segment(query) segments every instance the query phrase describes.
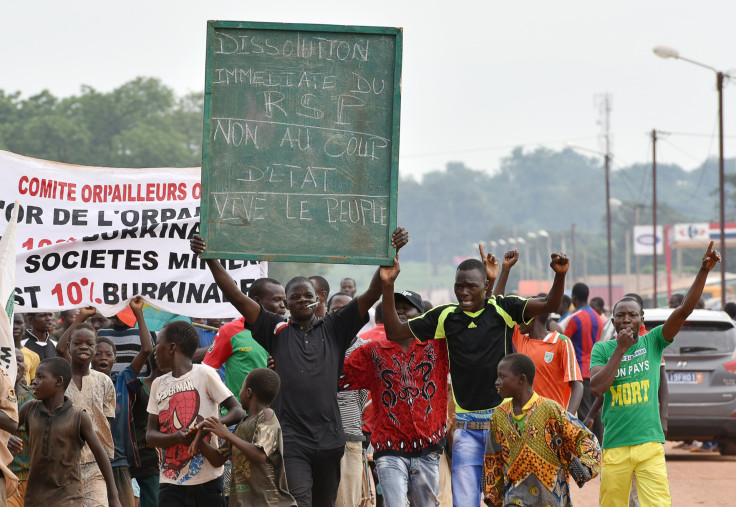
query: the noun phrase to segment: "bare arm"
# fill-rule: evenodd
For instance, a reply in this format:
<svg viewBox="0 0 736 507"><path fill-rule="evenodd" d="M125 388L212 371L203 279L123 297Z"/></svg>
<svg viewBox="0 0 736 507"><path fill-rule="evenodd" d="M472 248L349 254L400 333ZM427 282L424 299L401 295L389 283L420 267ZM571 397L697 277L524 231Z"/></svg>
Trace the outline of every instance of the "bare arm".
<svg viewBox="0 0 736 507"><path fill-rule="evenodd" d="M378 300L381 295L381 277L379 268L375 273L367 290L357 297L358 310L361 317L366 316L369 310ZM400 249L408 243L409 237L408 232L402 227L398 227L393 233L391 243L396 248L397 254Z"/></svg>
<svg viewBox="0 0 736 507"><path fill-rule="evenodd" d="M158 415L149 413L146 436L148 445L155 447L164 449L179 444L189 446L194 439L195 432L186 432L182 430L174 433L166 434L160 431Z"/></svg>
<svg viewBox="0 0 736 507"><path fill-rule="evenodd" d="M594 421L595 417L601 409L604 401L603 397L596 397L592 406L589 412L586 416L584 421L584 425L590 429L592 428Z"/></svg>
<svg viewBox="0 0 736 507"><path fill-rule="evenodd" d="M700 299L708 274L715 266L721 258L718 250L712 250L714 242L711 241L703 258L701 267L697 274L693 283L679 307L675 309L664 324L662 330L663 337L667 341L672 341L680 330L688 316L690 315Z"/></svg>
<svg viewBox="0 0 736 507"><path fill-rule="evenodd" d="M218 452L211 444L203 440L199 445L199 450L204 457L215 467L219 467L223 465L227 460L223 455Z"/></svg>
<svg viewBox="0 0 736 507"><path fill-rule="evenodd" d="M206 259L206 262L212 274L215 281L225 296L230 302L243 316L248 324L254 324L259 316L261 308L259 304L254 301L240 291L234 281L216 259ZM195 254L200 255L205 251L206 247L205 240L196 234L190 241L190 248Z"/></svg>
<svg viewBox="0 0 736 507"><path fill-rule="evenodd" d="M140 296L136 296L131 302L130 305L131 309L137 320L139 328L139 333L141 344L141 349L131 362L131 365L137 375L139 373L152 353L153 347L151 335L144 318L142 309L143 307L143 301Z"/></svg>
<svg viewBox="0 0 736 507"><path fill-rule="evenodd" d="M113 473L109 458L106 453L94 431L90 417L84 411L81 415L81 427L80 429L82 437L88 445L94 456L98 466L105 480L109 505L117 507L121 505L119 499L116 486L114 480Z"/></svg>
<svg viewBox="0 0 736 507"><path fill-rule="evenodd" d="M567 411L572 414L576 414L583 394L583 385L581 381L570 381L571 389L571 393L567 408Z"/></svg>
<svg viewBox="0 0 736 507"><path fill-rule="evenodd" d="M598 397L602 396L612 385L624 354L635 342L635 338L632 329L627 328L621 330L618 334L617 341L617 345L613 353L604 366L597 366L591 369L590 387L593 394Z"/></svg>
<svg viewBox="0 0 736 507"><path fill-rule="evenodd" d="M226 426L230 426L240 421L246 417L246 412L237 401L234 396L229 396L222 404L228 411L226 415L222 416L219 421Z"/></svg>
<svg viewBox="0 0 736 507"><path fill-rule="evenodd" d="M489 298L493 296L493 288L499 272L499 263L497 258L491 253L485 254L482 244L478 243L481 260L485 266L488 283L488 287L486 293L486 297Z"/></svg>
<svg viewBox="0 0 736 507"><path fill-rule="evenodd" d="M81 309L79 313L75 316L73 323L64 333L57 344L56 349L57 355L65 359L71 363L71 357L69 353L69 342L73 326L86 320L97 313L95 307L86 307Z"/></svg>
<svg viewBox="0 0 736 507"><path fill-rule="evenodd" d="M555 311L560 305L564 291L565 276L569 267L569 258L564 254L552 253L550 266L555 273L554 282L547 296L543 298L534 298L529 300L526 305L524 313L525 322L538 315Z"/></svg>
<svg viewBox="0 0 736 507"><path fill-rule="evenodd" d="M192 362L195 363L202 363L203 360L206 355L208 350L209 350L209 346L197 348L192 358Z"/></svg>
<svg viewBox="0 0 736 507"><path fill-rule="evenodd" d="M0 430L2 430L12 434L16 431L18 427L18 423L15 421L3 411L0 411Z"/></svg>
<svg viewBox="0 0 736 507"><path fill-rule="evenodd" d="M383 284L383 316L387 339L394 341L400 341L414 336L408 324L400 322L395 308L394 293L394 283L400 271L398 256L394 259L394 266L382 266L380 269L381 280Z"/></svg>
<svg viewBox="0 0 736 507"><path fill-rule="evenodd" d="M506 285L511 268L514 266L519 259L519 254L516 248L512 251L509 251L505 253L502 263L501 273L499 277L495 288L493 292L494 295L504 295Z"/></svg>
<svg viewBox="0 0 736 507"><path fill-rule="evenodd" d="M204 421L203 426L207 430L219 437L229 441L233 446L238 448L250 461L257 463L262 463L266 461L267 457L266 453L259 447L240 438L230 431L221 423L214 418L209 418Z"/></svg>

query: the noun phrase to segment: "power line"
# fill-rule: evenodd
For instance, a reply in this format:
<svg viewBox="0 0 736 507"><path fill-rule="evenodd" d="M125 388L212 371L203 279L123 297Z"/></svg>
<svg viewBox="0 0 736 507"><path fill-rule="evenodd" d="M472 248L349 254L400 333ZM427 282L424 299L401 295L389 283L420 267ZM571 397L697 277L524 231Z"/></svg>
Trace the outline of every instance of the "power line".
<svg viewBox="0 0 736 507"><path fill-rule="evenodd" d="M415 158L432 156L449 155L468 153L491 151L504 150L512 149L518 147L523 147L556 144L560 144L571 141L585 141L597 138L595 136L591 137L588 137L571 139L569 138L555 140L521 143L509 144L500 146L483 148L472 148L460 150L441 152L425 153L401 155L402 158Z"/></svg>
<svg viewBox="0 0 736 507"><path fill-rule="evenodd" d="M708 137L712 138L714 134L695 133L675 132L668 132L668 134L675 135L683 136L700 137ZM736 139L736 136L725 136L724 134L724 138Z"/></svg>

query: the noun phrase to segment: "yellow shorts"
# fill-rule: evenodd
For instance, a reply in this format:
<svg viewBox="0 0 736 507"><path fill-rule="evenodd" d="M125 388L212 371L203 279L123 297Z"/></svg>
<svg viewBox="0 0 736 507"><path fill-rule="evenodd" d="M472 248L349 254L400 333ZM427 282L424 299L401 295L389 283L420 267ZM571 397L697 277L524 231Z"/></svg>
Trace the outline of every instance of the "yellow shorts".
<svg viewBox="0 0 736 507"><path fill-rule="evenodd" d="M632 473L635 475L638 495L641 507L664 506L671 506L671 502L663 444L656 442L652 442L636 445L612 448L603 450L603 460L601 472L600 503L602 507L616 507L628 505Z"/></svg>

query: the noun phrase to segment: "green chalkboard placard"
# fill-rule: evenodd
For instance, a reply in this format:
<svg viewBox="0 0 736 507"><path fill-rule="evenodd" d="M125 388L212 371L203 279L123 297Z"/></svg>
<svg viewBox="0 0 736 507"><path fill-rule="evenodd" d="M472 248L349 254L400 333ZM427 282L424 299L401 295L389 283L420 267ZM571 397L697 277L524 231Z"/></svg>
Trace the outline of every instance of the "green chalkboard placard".
<svg viewBox="0 0 736 507"><path fill-rule="evenodd" d="M398 28L208 21L201 207L201 232L207 243L206 257L259 260L339 263L389 264L395 253L389 238L396 225L398 173L402 30Z"/></svg>

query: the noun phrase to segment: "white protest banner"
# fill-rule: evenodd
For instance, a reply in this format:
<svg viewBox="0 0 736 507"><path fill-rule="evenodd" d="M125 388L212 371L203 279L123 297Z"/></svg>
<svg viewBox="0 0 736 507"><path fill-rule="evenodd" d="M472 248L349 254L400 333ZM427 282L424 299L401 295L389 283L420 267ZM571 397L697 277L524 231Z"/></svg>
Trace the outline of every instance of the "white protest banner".
<svg viewBox="0 0 736 507"><path fill-rule="evenodd" d="M135 295L141 295L149 303L168 312L200 318L235 317L238 313L223 297L204 262L189 250L189 238L199 232L200 168L123 169L77 166L40 160L0 151L0 169L3 191L0 195L0 234L4 232L12 213L14 200L20 199L17 234L16 307L21 312L55 311L93 305L106 316L117 314ZM266 275L267 264L251 261L229 260L222 262L242 291L246 291L252 281Z"/></svg>
<svg viewBox="0 0 736 507"><path fill-rule="evenodd" d="M17 209L14 209L4 234L0 240L0 302L3 306L4 311L0 311L0 365L6 369L14 386L17 374L17 367L12 325L12 321L14 310L14 299L16 264L16 249ZM18 207L18 201L15 201L15 207Z"/></svg>

